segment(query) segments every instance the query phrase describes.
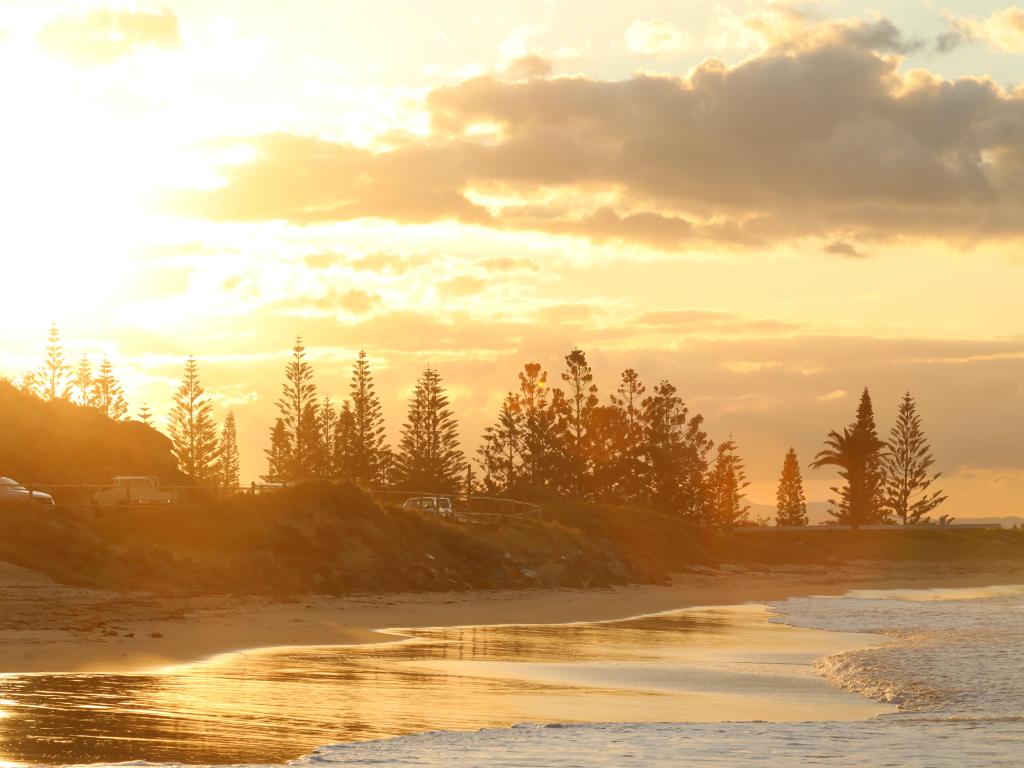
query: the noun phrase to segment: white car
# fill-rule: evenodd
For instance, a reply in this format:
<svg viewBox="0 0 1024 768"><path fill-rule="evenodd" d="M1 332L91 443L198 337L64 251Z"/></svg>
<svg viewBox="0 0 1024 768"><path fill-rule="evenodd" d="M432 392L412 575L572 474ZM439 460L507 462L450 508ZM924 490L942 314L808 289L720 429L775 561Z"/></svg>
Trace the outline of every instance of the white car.
<svg viewBox="0 0 1024 768"><path fill-rule="evenodd" d="M21 503L26 503L30 501L34 504L42 506L54 506L54 499L50 494L39 491L30 491L18 482L8 477L0 477L0 504Z"/></svg>
<svg viewBox="0 0 1024 768"><path fill-rule="evenodd" d="M454 519L455 515L451 500L446 497L425 496L427 497L417 497L408 499L403 505L404 509L418 511L445 519Z"/></svg>

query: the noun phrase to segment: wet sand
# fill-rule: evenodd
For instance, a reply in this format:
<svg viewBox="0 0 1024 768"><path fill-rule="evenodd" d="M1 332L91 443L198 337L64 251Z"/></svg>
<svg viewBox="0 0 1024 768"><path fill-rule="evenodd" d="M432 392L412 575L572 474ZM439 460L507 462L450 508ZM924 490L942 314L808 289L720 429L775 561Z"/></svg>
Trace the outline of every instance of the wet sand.
<svg viewBox="0 0 1024 768"><path fill-rule="evenodd" d="M767 607L752 604L682 610L612 622L399 629L400 641L350 645L278 647L228 653L146 674L0 674L0 760L32 765L97 762L114 765L133 760L197 764L281 763L324 745L385 738L434 731L467 731L526 723L705 722L742 721L785 722L862 720L894 708L830 686L811 666L817 657L875 646L886 641L878 636L796 628L774 623Z"/></svg>
<svg viewBox="0 0 1024 768"><path fill-rule="evenodd" d="M569 589L308 597L286 600L233 596L156 595L136 592L120 593L63 586L33 572L0 562L0 672L143 672L232 651L273 646L318 646L389 641L395 637L377 631L389 627L425 627L512 624L543 624L610 620L693 606L730 605L810 594L841 594L851 589L871 589L981 586L1024 582L1024 562L935 564L863 562L833 567L703 568L676 575L673 586L641 586L604 589Z"/></svg>

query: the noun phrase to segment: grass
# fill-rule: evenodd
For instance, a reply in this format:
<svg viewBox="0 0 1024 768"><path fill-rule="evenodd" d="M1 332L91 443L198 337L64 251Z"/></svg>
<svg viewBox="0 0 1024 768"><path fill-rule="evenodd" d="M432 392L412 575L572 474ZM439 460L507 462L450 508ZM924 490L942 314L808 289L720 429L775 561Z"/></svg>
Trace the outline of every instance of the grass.
<svg viewBox="0 0 1024 768"><path fill-rule="evenodd" d="M393 507L383 508L369 494L349 483L309 483L261 497L241 496L195 507L134 507L99 510L74 507L35 509L18 505L0 506L0 559L42 571L65 583L106 588L285 595L314 593L333 594L372 591L434 591L541 586L585 586L665 582L671 572L692 566L724 563L756 565L824 564L856 560L905 561L967 561L1024 559L1024 532L1012 530L849 531L750 533L693 530L677 519L642 508L583 504L554 499L544 500L545 520L541 525L510 524L498 526L455 525Z"/></svg>

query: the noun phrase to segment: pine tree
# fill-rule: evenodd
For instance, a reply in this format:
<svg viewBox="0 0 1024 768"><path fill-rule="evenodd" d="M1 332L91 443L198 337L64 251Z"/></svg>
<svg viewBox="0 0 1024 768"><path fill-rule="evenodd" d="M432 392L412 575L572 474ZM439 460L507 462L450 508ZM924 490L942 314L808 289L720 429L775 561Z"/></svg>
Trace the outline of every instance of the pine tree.
<svg viewBox="0 0 1024 768"><path fill-rule="evenodd" d="M20 392L35 398L41 398L41 388L39 374L37 371L31 370L25 372L21 377L17 385Z"/></svg>
<svg viewBox="0 0 1024 768"><path fill-rule="evenodd" d="M777 505L776 524L780 526L804 526L808 524L805 494L801 473L795 449L791 447L786 454L777 492Z"/></svg>
<svg viewBox="0 0 1024 768"><path fill-rule="evenodd" d="M372 487L380 483L381 463L385 440L385 428L380 400L376 393L372 374L365 351L360 351L358 358L353 366L350 388L350 393L353 427L351 438L351 475L355 482L365 487Z"/></svg>
<svg viewBox="0 0 1024 768"><path fill-rule="evenodd" d="M381 463L380 486L383 489L389 489L394 487L398 484L400 480L397 455L389 446L385 446L382 451L381 456Z"/></svg>
<svg viewBox="0 0 1024 768"><path fill-rule="evenodd" d="M144 403L139 412L137 420L149 427L153 428L153 418L150 407L148 403Z"/></svg>
<svg viewBox="0 0 1024 768"><path fill-rule="evenodd" d="M270 483L280 483L285 481L292 457L292 448L288 431L282 418L277 418L271 432L270 448L264 451L268 461L268 471L266 475L261 476L264 481Z"/></svg>
<svg viewBox="0 0 1024 768"><path fill-rule="evenodd" d="M338 468L336 464L336 453L337 435L339 424L339 414L329 396L326 396L317 411L317 428L316 455L313 462L316 476L325 479L338 479Z"/></svg>
<svg viewBox="0 0 1024 768"><path fill-rule="evenodd" d="M869 393L865 388L858 408L856 421L841 433L833 430L828 434L824 449L818 453L811 467L836 466L845 485L831 488L836 497L830 500L832 507L828 512L836 523L854 526L885 522L887 517L883 504L884 478L885 443L878 438L874 422L873 409Z"/></svg>
<svg viewBox="0 0 1024 768"><path fill-rule="evenodd" d="M93 381L92 392L92 405L105 415L115 421L122 421L126 418L128 411L128 406L125 400L122 388L113 371L112 365L108 358L104 357L97 375Z"/></svg>
<svg viewBox="0 0 1024 768"><path fill-rule="evenodd" d="M170 415L170 435L172 442L172 451L177 459L180 470L198 485L214 485L217 481L217 441L216 426L212 417L212 406L201 383L197 361L191 356L186 362L182 382L174 397L174 407Z"/></svg>
<svg viewBox="0 0 1024 768"><path fill-rule="evenodd" d="M681 474L681 484L680 495L682 503L680 510L683 517L693 522L698 522L707 525L710 513L709 509L711 501L710 492L707 481L712 452L715 446L714 442L703 429L704 417L698 413L688 419L684 440L683 468Z"/></svg>
<svg viewBox="0 0 1024 768"><path fill-rule="evenodd" d="M942 491L928 492L931 485L942 473L930 473L934 462L929 443L925 436L913 397L907 392L900 404L896 424L891 430L888 445L888 455L885 459L886 474L885 503L887 510L905 525L916 524L947 499Z"/></svg>
<svg viewBox="0 0 1024 768"><path fill-rule="evenodd" d="M281 419L288 437L287 443L291 452L285 466L280 469L284 480L307 479L316 476L316 463L319 435L317 416L319 410L313 369L306 359L305 348L301 337L297 337L292 350L292 358L285 368L285 382L282 387L282 396L276 403L281 415Z"/></svg>
<svg viewBox="0 0 1024 768"><path fill-rule="evenodd" d="M870 515L875 522L884 522L887 516L885 509L885 494L886 478L885 474L886 444L880 439L875 422L872 402L869 391L865 386L859 403L854 429L864 434L866 443L878 445L878 450L870 454L866 464L865 485L865 492L871 500Z"/></svg>
<svg viewBox="0 0 1024 768"><path fill-rule="evenodd" d="M56 324L52 324L49 330L43 365L37 377L41 397L45 400L69 400L71 393L71 373L69 367L66 363L59 330Z"/></svg>
<svg viewBox="0 0 1024 768"><path fill-rule="evenodd" d="M558 490L564 486L567 466L564 433L567 421L564 417L565 401L559 390L549 390L547 373L538 363L532 362L525 365L519 376L520 385L519 400L522 418L522 465L521 475L528 484L534 487Z"/></svg>
<svg viewBox="0 0 1024 768"><path fill-rule="evenodd" d="M590 456L590 466L586 481L586 495L595 499L610 502L622 501L626 496L627 476L630 471L631 452L627 418L623 410L613 404L595 406L589 410L586 427L588 451Z"/></svg>
<svg viewBox="0 0 1024 768"><path fill-rule="evenodd" d="M592 409L598 405L597 388L593 383L593 372L582 350L575 348L565 357L566 369L560 376L567 386L566 399L569 405L568 412L567 429L570 439L568 458L573 492L578 496L584 495L585 481L592 459L587 439L587 426Z"/></svg>
<svg viewBox="0 0 1024 768"><path fill-rule="evenodd" d="M95 402L93 388L95 382L93 374L92 364L87 355L83 354L76 369L72 382L75 394L74 398L76 403L83 406L95 406Z"/></svg>
<svg viewBox="0 0 1024 768"><path fill-rule="evenodd" d="M646 390L635 370L630 368L622 372L619 387L611 399L613 406L619 410L622 426L618 443L612 447L617 465L617 474L618 496L625 501L636 501L642 498L645 479L645 466L643 460L643 436L642 405Z"/></svg>
<svg viewBox="0 0 1024 768"><path fill-rule="evenodd" d="M401 484L407 489L435 493L454 493L458 490L464 465L464 457L458 445L458 425L449 407L449 401L436 370L428 368L420 377L408 406L407 420L402 429L397 466Z"/></svg>
<svg viewBox="0 0 1024 768"><path fill-rule="evenodd" d="M333 450L335 473L335 478L343 480L353 480L355 468L354 454L355 432L355 420L350 403L346 400L338 413Z"/></svg>
<svg viewBox="0 0 1024 768"><path fill-rule="evenodd" d="M236 420L233 412L229 411L225 418L221 434L217 469L219 486L227 490L236 489L240 486L240 455L237 438Z"/></svg>
<svg viewBox="0 0 1024 768"><path fill-rule="evenodd" d="M502 403L497 422L485 430L482 445L478 451L478 463L484 471L487 490L492 493L506 493L516 485L521 473L524 433L523 416L519 398L511 392L506 395Z"/></svg>
<svg viewBox="0 0 1024 768"><path fill-rule="evenodd" d="M681 514L684 506L683 494L684 474L687 463L687 452L686 439L688 411L676 389L669 381L663 380L654 389L652 394L642 400L643 447L646 470L646 485L644 492L647 503L660 511Z"/></svg>
<svg viewBox="0 0 1024 768"><path fill-rule="evenodd" d="M731 439L719 445L716 461L708 479L708 486L710 493L710 512L708 522L713 527L728 529L744 521L750 506L743 503L745 495L744 489L750 485L746 479L744 466L741 458L737 455L735 442Z"/></svg>

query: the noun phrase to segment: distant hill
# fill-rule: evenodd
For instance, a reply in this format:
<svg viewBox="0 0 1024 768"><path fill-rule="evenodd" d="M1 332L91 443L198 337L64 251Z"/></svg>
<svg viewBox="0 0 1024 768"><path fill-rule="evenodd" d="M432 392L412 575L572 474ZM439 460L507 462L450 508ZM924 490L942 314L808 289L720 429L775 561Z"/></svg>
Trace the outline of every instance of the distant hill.
<svg viewBox="0 0 1024 768"><path fill-rule="evenodd" d="M807 503L807 508L809 523L813 525L818 524L822 524L832 519L828 512L830 505L827 501L812 501ZM752 520L756 520L760 518L768 518L773 524L777 508L774 505L762 504L751 504L749 516Z"/></svg>
<svg viewBox="0 0 1024 768"><path fill-rule="evenodd" d="M991 517L966 518L957 518L957 522L984 524L998 524L1005 528L1019 527L1024 526L1024 517L1018 516L1001 516Z"/></svg>
<svg viewBox="0 0 1024 768"><path fill-rule="evenodd" d="M1016 516L990 516L988 517L954 517L955 522L961 523L984 524L998 524L1004 528L1008 528L1024 526L1024 517ZM827 501L816 501L807 503L809 523L813 525L825 523L832 519L828 512L830 505ZM776 510L774 506L763 504L751 504L750 519L768 518L773 523Z"/></svg>
<svg viewBox="0 0 1024 768"><path fill-rule="evenodd" d="M185 479L177 469L169 438L139 422L115 422L93 409L61 401L45 402L21 392L8 382L0 379L0 476L9 476L23 483L50 484L107 483L114 475L135 474L157 475L163 482L180 482Z"/></svg>

